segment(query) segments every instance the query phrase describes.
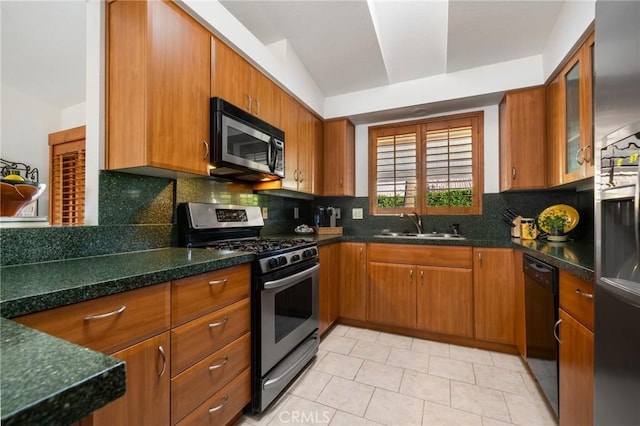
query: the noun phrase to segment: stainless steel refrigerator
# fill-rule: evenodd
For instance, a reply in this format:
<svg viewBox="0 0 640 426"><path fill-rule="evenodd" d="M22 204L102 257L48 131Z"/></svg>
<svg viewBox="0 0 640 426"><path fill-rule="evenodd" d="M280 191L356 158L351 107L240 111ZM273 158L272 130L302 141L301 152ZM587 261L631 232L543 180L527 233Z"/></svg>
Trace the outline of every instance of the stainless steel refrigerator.
<svg viewBox="0 0 640 426"><path fill-rule="evenodd" d="M595 123L594 136L596 159L594 188L596 240L595 339L594 423L598 425L640 425L640 181L640 1L616 1L598 0L596 4L595 27Z"/></svg>

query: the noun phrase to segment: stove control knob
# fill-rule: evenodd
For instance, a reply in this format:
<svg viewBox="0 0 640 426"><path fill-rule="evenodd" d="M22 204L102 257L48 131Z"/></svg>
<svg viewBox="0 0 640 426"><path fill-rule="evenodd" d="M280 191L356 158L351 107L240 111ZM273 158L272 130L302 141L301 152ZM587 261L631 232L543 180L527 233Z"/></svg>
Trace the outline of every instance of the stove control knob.
<svg viewBox="0 0 640 426"><path fill-rule="evenodd" d="M268 266L272 269L278 267L279 265L278 259L276 258L270 258L268 262Z"/></svg>
<svg viewBox="0 0 640 426"><path fill-rule="evenodd" d="M300 255L296 254L292 256L291 259L292 262L296 262L300 260Z"/></svg>
<svg viewBox="0 0 640 426"><path fill-rule="evenodd" d="M304 259L311 257L313 255L311 251L312 250L306 249L308 250L304 250L302 255Z"/></svg>
<svg viewBox="0 0 640 426"><path fill-rule="evenodd" d="M313 249L310 249L312 255L314 256L318 254L318 252L316 248L311 248Z"/></svg>
<svg viewBox="0 0 640 426"><path fill-rule="evenodd" d="M280 266L283 266L287 264L288 262L286 257L282 256L281 256L277 258L279 267Z"/></svg>

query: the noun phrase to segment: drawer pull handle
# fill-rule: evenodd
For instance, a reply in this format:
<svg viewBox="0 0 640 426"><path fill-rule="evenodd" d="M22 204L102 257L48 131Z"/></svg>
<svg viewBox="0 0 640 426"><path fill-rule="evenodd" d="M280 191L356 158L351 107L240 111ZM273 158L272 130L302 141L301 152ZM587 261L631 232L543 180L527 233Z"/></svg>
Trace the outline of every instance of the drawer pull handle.
<svg viewBox="0 0 640 426"><path fill-rule="evenodd" d="M228 356L224 356L222 360L222 361L217 364L212 365L208 367L210 372L211 371L212 371L222 367L223 366L228 362Z"/></svg>
<svg viewBox="0 0 640 426"><path fill-rule="evenodd" d="M125 311L126 307L125 304L118 309L111 312L105 313L104 314L90 315L85 317L84 320L87 321L102 319L116 315L121 313Z"/></svg>
<svg viewBox="0 0 640 426"><path fill-rule="evenodd" d="M220 321L212 323L209 324L209 328L213 328L221 326L226 324L228 320L228 316L225 316L222 321Z"/></svg>
<svg viewBox="0 0 640 426"><path fill-rule="evenodd" d="M224 277L223 279L217 280L213 280L208 282L209 286L212 286L220 284L226 284L228 281L228 277Z"/></svg>
<svg viewBox="0 0 640 426"><path fill-rule="evenodd" d="M592 293L585 293L580 290L581 289L577 289L576 288L575 293L578 294L578 295L588 299L593 299L593 297L594 297Z"/></svg>
<svg viewBox="0 0 640 426"><path fill-rule="evenodd" d="M228 400L228 395L226 395L222 398L222 402L217 406L209 409L209 413L213 413L221 409L227 404Z"/></svg>
<svg viewBox="0 0 640 426"><path fill-rule="evenodd" d="M559 344L563 344L562 343L558 335L559 326L562 321L562 319L560 319L554 324L553 333L555 338Z"/></svg>
<svg viewBox="0 0 640 426"><path fill-rule="evenodd" d="M158 376L158 377L162 377L164 375L166 368L166 357L165 352L162 346L160 345L158 348L158 350L162 358L163 366L162 364L162 369Z"/></svg>

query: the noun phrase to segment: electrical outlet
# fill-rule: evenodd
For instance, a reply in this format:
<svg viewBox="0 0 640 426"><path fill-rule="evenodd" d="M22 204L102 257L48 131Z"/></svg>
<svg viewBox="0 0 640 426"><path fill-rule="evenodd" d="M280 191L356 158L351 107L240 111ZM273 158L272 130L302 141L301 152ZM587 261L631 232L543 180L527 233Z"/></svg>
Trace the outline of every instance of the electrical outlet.
<svg viewBox="0 0 640 426"><path fill-rule="evenodd" d="M336 218L337 219L341 219L341 209L339 208L335 208Z"/></svg>
<svg viewBox="0 0 640 426"><path fill-rule="evenodd" d="M294 207L294 219L299 219L299 209L298 207Z"/></svg>
<svg viewBox="0 0 640 426"><path fill-rule="evenodd" d="M266 207L262 207L262 218L266 220L267 218L268 220L268 208Z"/></svg>
<svg viewBox="0 0 640 426"><path fill-rule="evenodd" d="M352 211L352 218L355 219L363 219L363 209L361 208L353 208Z"/></svg>

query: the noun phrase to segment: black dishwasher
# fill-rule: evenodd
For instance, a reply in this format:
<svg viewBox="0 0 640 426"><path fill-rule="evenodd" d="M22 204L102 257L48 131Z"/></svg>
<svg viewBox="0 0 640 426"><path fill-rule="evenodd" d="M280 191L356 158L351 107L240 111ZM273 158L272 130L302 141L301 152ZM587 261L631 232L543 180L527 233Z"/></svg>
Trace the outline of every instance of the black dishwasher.
<svg viewBox="0 0 640 426"><path fill-rule="evenodd" d="M526 254L523 257L523 266L525 289L526 356L530 370L531 370L556 414L558 414L558 348L557 341L554 335L554 327L558 320L559 293L558 288L558 269Z"/></svg>

